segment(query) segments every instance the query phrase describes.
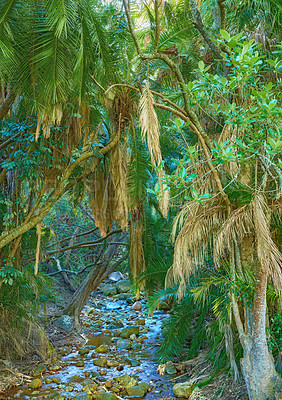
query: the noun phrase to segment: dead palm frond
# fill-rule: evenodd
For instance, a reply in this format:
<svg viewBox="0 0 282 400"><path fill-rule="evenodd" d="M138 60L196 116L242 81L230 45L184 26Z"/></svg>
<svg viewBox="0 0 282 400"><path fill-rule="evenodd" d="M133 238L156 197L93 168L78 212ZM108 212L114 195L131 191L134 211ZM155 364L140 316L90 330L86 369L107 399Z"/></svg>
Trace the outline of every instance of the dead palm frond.
<svg viewBox="0 0 282 400"><path fill-rule="evenodd" d="M145 271L145 261L143 243L143 225L142 208L140 204L139 206L132 210L131 211L130 237L129 240L129 256L130 272L133 279L136 283L139 275ZM136 287L136 297L139 297L140 290L142 290L144 286L144 282L138 282L139 287Z"/></svg>
<svg viewBox="0 0 282 400"><path fill-rule="evenodd" d="M175 244L174 261L167 278L167 284L172 280L180 282L179 289L179 294L181 298L186 286L186 280L196 268L204 262L208 249L213 237L213 233L223 224L226 218L226 209L223 205L215 203L214 200L207 200L204 205L195 200L185 205L177 216L174 221L172 232L172 240L175 240Z"/></svg>
<svg viewBox="0 0 282 400"><path fill-rule="evenodd" d="M270 218L271 212L265 201L265 200L261 194L256 194L253 201L253 206L254 222L255 230L257 241L257 253L260 264L262 269L268 272L272 280L274 286L281 295L282 289L282 255L278 248L274 242L271 236L270 229Z"/></svg>
<svg viewBox="0 0 282 400"><path fill-rule="evenodd" d="M148 81L145 89L144 89L139 103L140 109L140 115L139 119L141 127L141 134L144 141L146 139L151 159L151 162L153 166L157 167L157 170L160 188L159 206L162 213L167 218L167 214L169 202L169 192L167 189L167 185L163 183L164 173L163 168L160 166L162 162L162 157L159 139L160 135L158 118L154 108L154 102L153 95L149 87Z"/></svg>
<svg viewBox="0 0 282 400"><path fill-rule="evenodd" d="M93 180L91 184L92 186L90 189L90 202L92 210L93 215L95 220L95 224L100 230L101 236L105 237L108 231L111 230L111 224L113 220L113 202L114 198L113 193L111 186L111 182L109 176L103 171L99 169L98 171L93 174Z"/></svg>
<svg viewBox="0 0 282 400"><path fill-rule="evenodd" d="M127 229L128 225L129 203L128 187L127 166L127 149L125 145L122 148L120 144L113 149L110 155L110 170L112 185L113 185L114 199L111 200L115 202L114 209L115 218L119 223L122 229Z"/></svg>

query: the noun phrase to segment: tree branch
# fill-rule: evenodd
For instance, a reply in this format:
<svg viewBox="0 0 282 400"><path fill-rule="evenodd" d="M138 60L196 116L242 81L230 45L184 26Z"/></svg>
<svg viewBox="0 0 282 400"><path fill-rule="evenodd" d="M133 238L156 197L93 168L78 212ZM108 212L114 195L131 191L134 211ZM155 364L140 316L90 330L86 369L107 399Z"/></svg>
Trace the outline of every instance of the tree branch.
<svg viewBox="0 0 282 400"><path fill-rule="evenodd" d="M46 204L40 209L39 207L37 210L37 214L35 214L29 219L24 221L21 226L13 229L9 232L1 237L0 238L0 249L2 248L19 236L23 234L35 226L39 222L48 214L52 207L59 198L71 187L90 173L95 170L95 169L103 157L105 155L115 147L118 142L117 134L112 141L106 146L100 150L101 157L98 157L93 163L93 166L85 173L74 179L68 184L66 182L76 167L88 159L97 155L92 151L86 152L73 162L66 170L64 174L61 179L61 181L57 188L53 190L48 199Z"/></svg>
<svg viewBox="0 0 282 400"><path fill-rule="evenodd" d="M201 34L204 39L214 54L219 60L223 60L223 57L221 56L219 48L216 45L211 39L209 32L206 29L203 23L200 13L194 0L189 0L191 9L194 19L194 24L195 26Z"/></svg>
<svg viewBox="0 0 282 400"><path fill-rule="evenodd" d="M123 230L122 229L118 229L107 234L106 236L96 240L97 241L93 241L81 243L67 247L57 250L52 251L47 253L49 257L50 255L61 253L70 250L80 248L90 247L98 245L102 242L106 240L106 239L114 234L123 232Z"/></svg>

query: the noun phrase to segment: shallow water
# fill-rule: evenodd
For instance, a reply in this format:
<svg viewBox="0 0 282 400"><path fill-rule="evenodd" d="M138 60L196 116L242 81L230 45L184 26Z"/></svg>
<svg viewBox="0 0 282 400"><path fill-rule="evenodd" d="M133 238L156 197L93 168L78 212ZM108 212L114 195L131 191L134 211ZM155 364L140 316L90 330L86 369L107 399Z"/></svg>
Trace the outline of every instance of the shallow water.
<svg viewBox="0 0 282 400"><path fill-rule="evenodd" d="M75 346L70 349L61 349L62 356L54 363L59 367L59 371L48 370L39 377L43 383L42 387L36 390L26 387L17 388L16 392L7 394L7 399L17 398L22 399L73 399L78 393L82 393L87 378L98 384L103 384L108 381L125 374L135 377L140 381L148 382L151 390L143 398L147 400L166 398L172 398L172 383L167 375L162 378L157 372L158 364L156 354L157 347L161 340L162 321L167 315L161 311L156 311L152 317L148 317L144 314L132 310L125 300L117 300L105 297L98 291L90 300L89 305L82 315L83 333L86 338L85 343ZM119 350L115 346L118 336L123 327L140 326L140 337L143 342L141 349ZM99 367L93 364L93 359L99 357L118 362L118 365L113 367ZM94 349L104 344L108 346L107 354L97 354ZM88 353L83 355L78 352L82 349L86 349ZM122 398L129 399L124 393L119 394ZM145 319L145 325L139 325L140 321Z"/></svg>

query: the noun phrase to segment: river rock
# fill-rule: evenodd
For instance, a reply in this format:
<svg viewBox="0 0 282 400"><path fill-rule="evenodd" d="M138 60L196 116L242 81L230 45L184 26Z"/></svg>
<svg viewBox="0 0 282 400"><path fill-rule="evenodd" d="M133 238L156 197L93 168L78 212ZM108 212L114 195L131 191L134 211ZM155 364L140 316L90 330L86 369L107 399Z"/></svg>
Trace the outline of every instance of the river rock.
<svg viewBox="0 0 282 400"><path fill-rule="evenodd" d="M85 379L81 382L82 386L86 386L87 385L92 384L92 382L91 378L87 378Z"/></svg>
<svg viewBox="0 0 282 400"><path fill-rule="evenodd" d="M105 358L98 358L93 360L93 364L100 367L105 367L107 364L107 359Z"/></svg>
<svg viewBox="0 0 282 400"><path fill-rule="evenodd" d="M97 400L117 400L117 398L115 394L114 393L106 392L101 392L97 394Z"/></svg>
<svg viewBox="0 0 282 400"><path fill-rule="evenodd" d="M40 379L36 378L37 379L33 379L29 384L29 387L33 389L36 389L41 387L42 385L42 381Z"/></svg>
<svg viewBox="0 0 282 400"><path fill-rule="evenodd" d="M101 290L105 296L113 296L117 294L117 288L115 286L108 284L107 284L103 286L102 285Z"/></svg>
<svg viewBox="0 0 282 400"><path fill-rule="evenodd" d="M172 365L171 364L167 364L165 367L165 373L169 375L173 375L177 373L177 369Z"/></svg>
<svg viewBox="0 0 282 400"><path fill-rule="evenodd" d="M132 344L130 340L128 339L118 339L117 342L116 347L117 345L117 349L122 350L129 350L132 346Z"/></svg>
<svg viewBox="0 0 282 400"><path fill-rule="evenodd" d="M175 384L173 387L173 392L176 397L189 398L193 390L194 386L194 384L190 381L185 381L187 382L179 383Z"/></svg>
<svg viewBox="0 0 282 400"><path fill-rule="evenodd" d="M144 397L146 393L146 389L145 391L144 388L143 388L139 386L131 386L133 387L128 387L126 390L128 395L131 397Z"/></svg>
<svg viewBox="0 0 282 400"><path fill-rule="evenodd" d="M74 364L78 367L84 367L85 363L84 365L84 362L81 360L78 361Z"/></svg>
<svg viewBox="0 0 282 400"><path fill-rule="evenodd" d="M137 386L138 382L135 378L130 376L127 374L123 375L119 377L116 377L115 379L118 383L126 388L133 386Z"/></svg>
<svg viewBox="0 0 282 400"><path fill-rule="evenodd" d="M92 400L92 396L87 393L78 393L74 398L77 400Z"/></svg>
<svg viewBox="0 0 282 400"><path fill-rule="evenodd" d="M119 365L119 362L115 360L107 360L107 366L111 368L116 367Z"/></svg>
<svg viewBox="0 0 282 400"><path fill-rule="evenodd" d="M87 348L83 348L79 349L79 354L81 355L85 355L89 353L89 349Z"/></svg>
<svg viewBox="0 0 282 400"><path fill-rule="evenodd" d="M45 365L41 364L42 365L37 366L34 370L32 374L34 377L41 376L41 374L45 372L46 370L46 369Z"/></svg>
<svg viewBox="0 0 282 400"><path fill-rule="evenodd" d="M137 311L141 312L142 310L142 303L139 301L137 301L132 305L131 310L136 311Z"/></svg>
<svg viewBox="0 0 282 400"><path fill-rule="evenodd" d="M148 389L149 391L150 385L146 382L143 381L139 383L138 386L143 388L147 393ZM142 370L141 372L143 372Z"/></svg>
<svg viewBox="0 0 282 400"><path fill-rule="evenodd" d="M131 335L135 334L137 337L139 334L139 330L140 330L139 326L131 326L133 327L128 327L123 329L120 334L121 338L126 338L126 339L130 338Z"/></svg>
<svg viewBox="0 0 282 400"><path fill-rule="evenodd" d="M108 346L106 345L101 345L95 349L95 352L98 353L107 353L108 351Z"/></svg>
<svg viewBox="0 0 282 400"><path fill-rule="evenodd" d="M118 292L119 293L126 293L130 291L131 284L130 280L124 279L126 280L122 280L120 281L116 284L116 288Z"/></svg>
<svg viewBox="0 0 282 400"><path fill-rule="evenodd" d="M117 282L123 279L124 279L124 275L120 272L118 271L114 271L116 272L112 272L109 276L109 278L108 276L109 280L114 281L112 282Z"/></svg>
<svg viewBox="0 0 282 400"><path fill-rule="evenodd" d="M60 328L66 331L70 331L72 329L73 325L73 319L68 315L63 315L55 321L55 325Z"/></svg>

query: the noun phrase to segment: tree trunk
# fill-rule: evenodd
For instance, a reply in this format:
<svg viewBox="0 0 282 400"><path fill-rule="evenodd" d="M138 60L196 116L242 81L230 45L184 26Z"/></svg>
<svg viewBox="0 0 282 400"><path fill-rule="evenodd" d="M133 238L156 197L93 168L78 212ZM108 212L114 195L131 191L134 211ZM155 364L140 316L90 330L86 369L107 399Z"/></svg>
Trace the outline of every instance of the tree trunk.
<svg viewBox="0 0 282 400"><path fill-rule="evenodd" d="M275 392L281 384L281 379L275 369L273 358L268 348L266 337L266 301L267 279L268 275L267 270L262 267L259 274L254 301L253 329L252 334L246 335L242 343L244 354L244 356L241 360L242 371L247 387L249 398L251 400L272 400Z"/></svg>
<svg viewBox="0 0 282 400"><path fill-rule="evenodd" d="M128 256L126 255L110 266L110 262L116 252L118 245L112 245L111 246L109 242L109 246L106 251L106 260L92 269L88 275L74 294L69 304L62 313L63 314L69 315L74 317L74 323L76 328L80 327L79 326L79 317L82 310L92 291L96 290L102 281L122 263Z"/></svg>

